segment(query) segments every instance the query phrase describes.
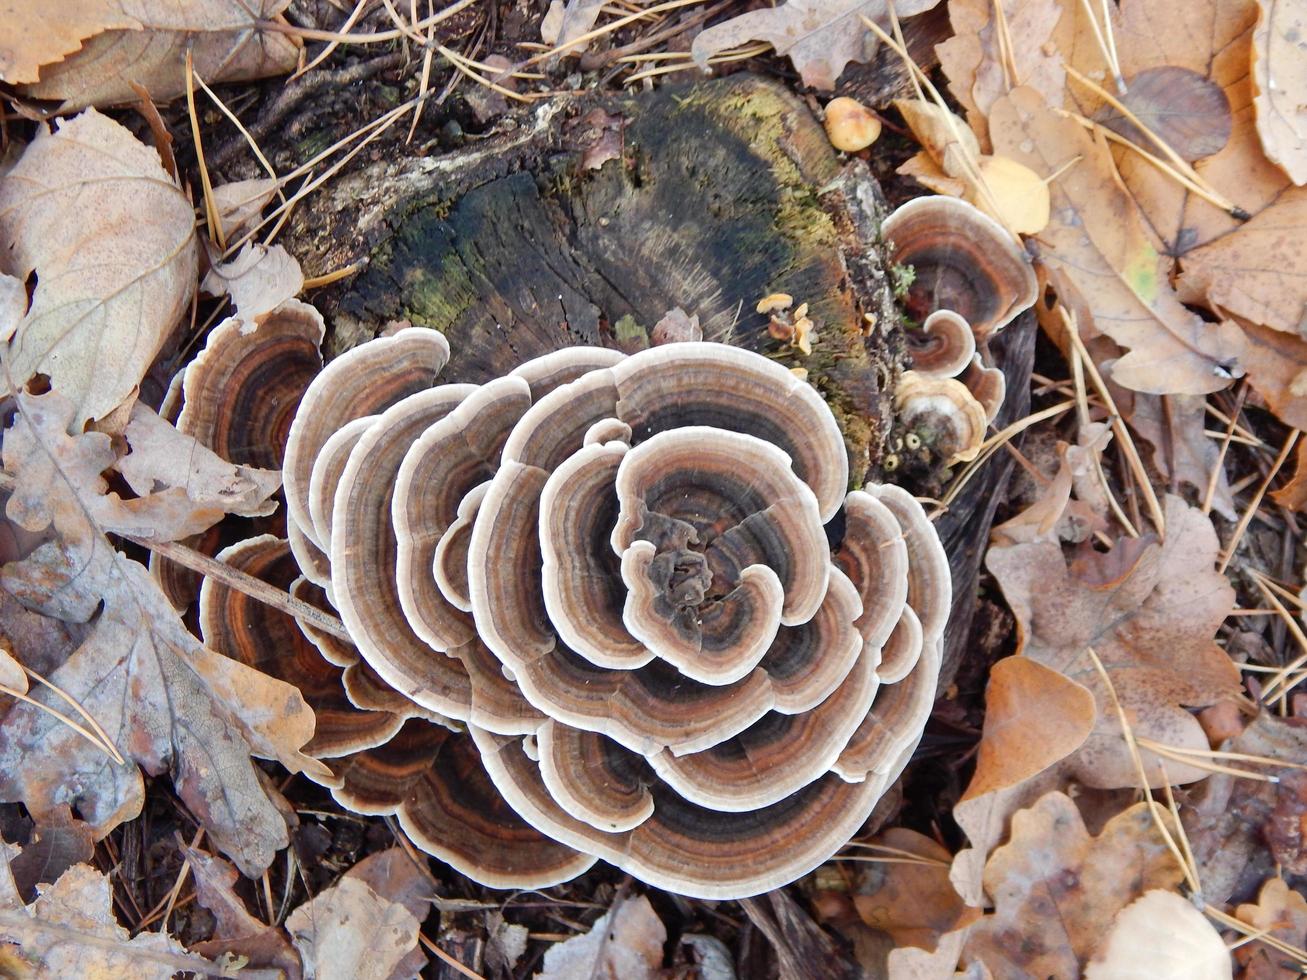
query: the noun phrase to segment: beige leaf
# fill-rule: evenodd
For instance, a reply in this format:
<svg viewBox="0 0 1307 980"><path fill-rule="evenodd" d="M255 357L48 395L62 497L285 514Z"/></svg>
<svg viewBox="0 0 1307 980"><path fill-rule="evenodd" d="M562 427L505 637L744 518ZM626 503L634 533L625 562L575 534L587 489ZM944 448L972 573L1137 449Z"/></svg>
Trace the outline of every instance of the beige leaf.
<svg viewBox="0 0 1307 980"><path fill-rule="evenodd" d="M1085 972L1086 980L1230 980L1232 971L1230 955L1220 935L1203 914L1190 902L1172 891L1153 888L1118 913L1109 933Z"/></svg>
<svg viewBox="0 0 1307 980"><path fill-rule="evenodd" d="M666 929L645 896L641 895L625 900L598 919L588 932L552 946L546 951L542 972L535 974L535 980L572 980L577 977L619 977L623 980L653 980L662 975L663 946L667 937Z"/></svg>
<svg viewBox="0 0 1307 980"><path fill-rule="evenodd" d="M766 41L781 55L788 56L806 85L830 91L849 62L866 62L874 53L878 43L875 37L861 22L863 17L889 26L886 0L788 0L780 6L749 11L701 31L692 42L691 55L701 69L708 70L708 59L718 53L750 41ZM939 0L902 0L895 4L897 16L902 19L933 8Z"/></svg>
<svg viewBox="0 0 1307 980"><path fill-rule="evenodd" d="M1159 393L1206 393L1224 388L1239 370L1244 341L1241 332L1231 323L1209 324L1183 306L1168 280L1168 264L1153 244L1132 199L1118 184L1111 154L1105 145L1095 141L1077 124L1052 112L1033 89L1019 88L995 103L989 122L995 151L1023 163L1045 178L1072 163L1051 187L1053 219L1040 235L1042 261L1054 275L1060 291L1073 290L1091 301L1095 327L1130 351L1113 366L1112 379L1135 390Z"/></svg>
<svg viewBox="0 0 1307 980"><path fill-rule="evenodd" d="M360 879L346 875L336 883L293 911L285 922L293 943L303 958L306 974L318 980L387 980L398 965L418 944L419 921L401 903L384 898Z"/></svg>
<svg viewBox="0 0 1307 980"><path fill-rule="evenodd" d="M32 976L110 980L129 976L135 980L167 980L182 969L204 969L205 961L186 955L183 947L169 936L149 930L133 938L115 919L109 878L90 866L81 863L66 870L53 885L46 886L27 910L0 912L0 939L19 944Z"/></svg>
<svg viewBox="0 0 1307 980"><path fill-rule="evenodd" d="M26 693L28 689L28 676L12 653L0 646L0 684L9 689L21 693Z"/></svg>
<svg viewBox="0 0 1307 980"><path fill-rule="evenodd" d="M1290 888L1282 878L1275 877L1266 880L1259 891L1257 903L1240 904L1236 910L1236 917L1257 931L1300 949L1307 940L1307 899L1299 892ZM1240 946L1235 953L1236 959L1246 968L1248 977L1289 977L1289 971L1283 967L1284 955L1273 947L1257 942Z"/></svg>
<svg viewBox="0 0 1307 980"><path fill-rule="evenodd" d="M1012 816L1010 842L995 851L984 870L985 888L994 901L994 912L973 926L964 955L982 961L996 977L1076 977L1106 933L1119 910L1148 889L1175 887L1183 875L1155 824L1147 803L1136 804L1111 819L1096 838L1090 837L1075 803L1063 793L1053 792Z"/></svg>
<svg viewBox="0 0 1307 980"><path fill-rule="evenodd" d="M228 238L238 236L256 223L263 209L276 193L279 182L271 178L254 178L219 185L213 188L212 199L223 229Z"/></svg>
<svg viewBox="0 0 1307 980"><path fill-rule="evenodd" d="M124 436L131 451L119 460L110 437L100 432L66 435L74 424L72 404L55 391L42 396L19 396L23 414L3 436L4 467L22 477L7 505L7 516L31 532L51 524L59 498L50 496L50 487L69 480L87 514L102 531L173 541L207 529L228 513L255 516L270 514L276 505L270 498L280 484L279 472L227 463L191 438L180 433L142 405L134 405ZM127 500L110 489L102 474L116 467L138 496Z"/></svg>
<svg viewBox="0 0 1307 980"><path fill-rule="evenodd" d="M985 150L989 149L987 116L993 105L1010 87L1003 68L998 31L993 23L995 0L950 0L948 11L954 35L935 47L941 66L950 80L950 89L967 112L969 120ZM1064 15L1064 7L1055 0L1002 0L1008 30L1013 42L1010 56L1021 83L1038 91L1050 105L1060 105L1065 83L1065 71L1061 56L1049 43L1055 27Z"/></svg>
<svg viewBox="0 0 1307 980"><path fill-rule="evenodd" d="M1302 43L1307 31L1307 9L1293 0L1258 0L1259 17L1253 33L1253 52L1252 75L1257 131L1266 157L1281 167L1296 185L1307 184L1307 65L1303 58Z"/></svg>
<svg viewBox="0 0 1307 980"><path fill-rule="evenodd" d="M0 239L13 243L0 254L0 270L25 281L34 271L38 280L31 305L4 354L11 381L20 385L37 372L49 375L51 387L75 402L74 425L105 416L128 399L192 297L198 252L190 203L163 170L156 152L137 141L125 128L92 110L60 124L56 132L40 132L13 170L0 179Z"/></svg>
<svg viewBox="0 0 1307 980"><path fill-rule="evenodd" d="M25 288L21 280L0 272L0 343L7 343L16 330L27 308L27 297Z"/></svg>
<svg viewBox="0 0 1307 980"><path fill-rule="evenodd" d="M216 263L203 280L202 289L213 295L229 295L239 317L249 324L257 322L303 289L304 280L299 262L279 245L268 246L256 243L247 243L231 261Z"/></svg>
<svg viewBox="0 0 1307 980"><path fill-rule="evenodd" d="M136 0L55 0L27 6L43 8L32 16L32 33L12 39L0 32L0 71L7 51L17 56L14 73L2 75L5 80L21 84L22 93L32 98L61 100L60 112L135 100L132 81L142 84L156 100L168 100L185 92L184 69L186 50L191 49L195 71L208 82L240 81L293 70L301 47L298 39L260 26L259 21L278 21L289 0ZM69 45L73 34L83 43Z"/></svg>

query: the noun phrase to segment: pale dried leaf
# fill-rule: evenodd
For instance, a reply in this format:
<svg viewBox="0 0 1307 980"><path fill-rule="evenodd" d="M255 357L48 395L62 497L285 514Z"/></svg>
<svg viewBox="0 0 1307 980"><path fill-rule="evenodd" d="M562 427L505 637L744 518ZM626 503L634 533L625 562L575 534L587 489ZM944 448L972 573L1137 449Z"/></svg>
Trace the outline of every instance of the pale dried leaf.
<svg viewBox="0 0 1307 980"><path fill-rule="evenodd" d="M15 168L0 180L0 238L12 244L0 254L0 270L24 280L35 271L37 282L32 303L4 353L10 382L18 386L38 371L49 376L51 387L74 401L77 428L87 419L103 417L127 400L189 302L193 293L198 251L190 203L163 170L157 154L111 120L91 110L61 123L55 133L40 131Z"/></svg>
<svg viewBox="0 0 1307 980"><path fill-rule="evenodd" d="M550 0L547 11L541 22L540 28L542 41L551 46L555 46L559 40L563 22L565 7L563 0Z"/></svg>
<svg viewBox="0 0 1307 980"><path fill-rule="evenodd" d="M285 923L304 964L305 975L316 980L386 980L418 944L419 922L403 904L381 897L361 879L345 875L336 883L293 911Z"/></svg>
<svg viewBox="0 0 1307 980"><path fill-rule="evenodd" d="M278 506L272 498L281 484L281 472L228 463L190 436L180 432L139 401L133 408L124 434L129 447L129 453L117 461L117 468L134 492L145 499L151 494L179 490L197 507L215 507L226 513L249 517L270 515Z"/></svg>
<svg viewBox="0 0 1307 980"><path fill-rule="evenodd" d="M992 530L993 543L1005 546L1038 541L1084 541L1092 532L1106 529L1105 516L1108 504L1094 465L1111 438L1111 431L1105 423L1089 423L1080 430L1077 447L1058 441L1059 466L1052 479L1032 504L1015 516ZM1074 488L1077 498L1070 496Z"/></svg>
<svg viewBox="0 0 1307 980"><path fill-rule="evenodd" d="M254 178L217 185L212 190L212 200L223 229L228 238L238 236L256 223L263 209L272 200L280 183L272 178Z"/></svg>
<svg viewBox="0 0 1307 980"><path fill-rule="evenodd" d="M27 675L12 653L0 646L0 684L9 689L21 693L26 693L28 689L28 682Z"/></svg>
<svg viewBox="0 0 1307 980"><path fill-rule="evenodd" d="M1303 57L1303 39L1307 34L1307 8L1293 0L1258 0L1259 16L1253 35L1252 77L1257 130L1262 147L1268 159L1280 166L1296 185L1307 184L1307 64Z"/></svg>
<svg viewBox="0 0 1307 980"><path fill-rule="evenodd" d="M1204 915L1191 903L1173 891L1155 889L1147 892L1120 911L1102 945L1085 971L1086 980L1230 980L1232 972L1230 955L1220 935Z"/></svg>
<svg viewBox="0 0 1307 980"><path fill-rule="evenodd" d="M549 43L566 44L588 33L593 29L604 4L604 0L567 0L561 18L556 39ZM585 50L585 45L578 45L564 53L564 57L569 56L580 56Z"/></svg>
<svg viewBox="0 0 1307 980"><path fill-rule="evenodd" d="M1176 748L1207 749L1206 738L1197 720L1181 706L1205 706L1238 693L1239 671L1214 641L1214 634L1233 606L1234 592L1224 577L1213 569L1220 546L1209 518L1176 497L1166 498L1166 540L1124 539L1107 555L1087 548L1068 568L1059 546L1045 541L990 549L986 559L1020 625L1021 649L1026 655L1094 692L1098 710L1094 731L1071 758L1075 775L1088 785L1103 788L1135 787L1139 778L1109 695L1087 651L1092 648L1103 663L1135 733ZM1164 773L1157 757L1144 750L1144 765L1151 785L1192 782L1207 775L1203 769L1167 760Z"/></svg>
<svg viewBox="0 0 1307 980"><path fill-rule="evenodd" d="M1251 323L1243 323L1244 331L1247 341L1245 359L1249 373L1249 380L1256 391L1283 422L1296 428L1307 429L1307 338Z"/></svg>
<svg viewBox="0 0 1307 980"><path fill-rule="evenodd" d="M1205 494L1212 471L1217 465L1220 456L1219 443L1207 435L1208 418L1203 397L1187 395L1150 395L1135 393L1128 411L1121 407L1131 429L1153 446L1152 458L1160 473L1175 487L1186 483L1201 495ZM1226 471L1222 465L1213 499L1213 509L1228 520L1236 521L1237 514ZM1254 359L1246 359L1246 363L1254 363Z"/></svg>
<svg viewBox="0 0 1307 980"><path fill-rule="evenodd" d="M887 27L889 23L886 0L789 0L778 7L749 11L701 31L692 42L691 53L698 66L707 71L709 57L749 41L764 41L771 44L778 54L788 56L805 84L821 90L830 91L849 62L866 62L874 53L879 41L861 22L863 17ZM895 4L896 15L902 19L933 8L939 0L902 0Z"/></svg>
<svg viewBox="0 0 1307 980"><path fill-rule="evenodd" d="M953 980L960 956L970 930L969 926L942 936L936 949L930 952L916 947L905 947L893 949L888 956L888 980Z"/></svg>
<svg viewBox="0 0 1307 980"><path fill-rule="evenodd" d="M103 531L164 540L177 540L209 528L228 512L252 516L271 513L276 504L269 499L281 482L278 472L228 464L139 404L133 407L125 436L131 451L119 460L110 436L96 431L70 436L66 431L76 426L72 404L55 391L42 396L19 396L23 412L3 437L4 468L22 477L5 510L9 518L30 531L38 531L52 523L61 499L50 495L50 487L67 479L86 514ZM102 474L116 467L139 496L128 500L110 490Z"/></svg>
<svg viewBox="0 0 1307 980"><path fill-rule="evenodd" d="M1118 383L1135 390L1160 393L1206 393L1224 388L1239 371L1244 344L1242 333L1231 323L1209 324L1183 306L1168 280L1168 260L1158 253L1132 199L1117 182L1112 156L1104 143L1096 142L1077 124L1052 112L1033 89L1019 88L995 103L989 122L995 152L1014 158L1046 177L1073 163L1051 186L1053 219L1040 235L1042 258L1060 292L1072 290L1091 301L1095 327L1130 351L1115 364L1111 377Z"/></svg>
<svg viewBox="0 0 1307 980"><path fill-rule="evenodd" d="M1123 907L1149 889L1175 887L1183 873L1161 835L1147 803L1136 804L1111 819L1096 838L1091 838L1072 799L1056 791L1013 815L1009 842L995 851L985 868L985 888L994 901L994 912L973 926L964 955L981 960L996 976L1076 977ZM1169 823L1169 813L1159 810L1164 823ZM1014 944L1014 934L1023 938Z"/></svg>
<svg viewBox="0 0 1307 980"><path fill-rule="evenodd" d="M7 343L17 329L27 309L27 300L26 289L21 281L0 271L0 343Z"/></svg>
<svg viewBox="0 0 1307 980"><path fill-rule="evenodd" d="M588 932L552 946L546 952L542 971L535 975L535 980L573 980L579 976L598 980L656 980L662 973L663 946L667 939L666 929L644 895L629 898L599 918Z"/></svg>
<svg viewBox="0 0 1307 980"><path fill-rule="evenodd" d="M116 980L125 976L137 980L169 980L189 958L196 967L204 962L186 955L183 947L165 934L147 931L133 938L114 918L109 878L87 864L72 866L53 885L46 887L27 910L0 912L0 938L21 945L24 959L44 977L76 977L85 980Z"/></svg>
<svg viewBox="0 0 1307 980"><path fill-rule="evenodd" d="M303 290L304 277L299 262L279 245L268 246L256 243L247 243L231 261L216 263L203 280L202 290L215 296L228 295L240 318L251 325Z"/></svg>
<svg viewBox="0 0 1307 980"><path fill-rule="evenodd" d="M61 113L94 105L102 107L136 100L132 81L144 87L155 100L166 101L185 93L185 60L188 49L192 55L194 71L208 83L243 81L293 71L301 48L299 39L261 26L260 21L278 21L289 0L148 0L127 5L120 0L92 0L77 17L103 25L67 58L42 66L39 79L20 86L23 94L36 99L59 100Z"/></svg>

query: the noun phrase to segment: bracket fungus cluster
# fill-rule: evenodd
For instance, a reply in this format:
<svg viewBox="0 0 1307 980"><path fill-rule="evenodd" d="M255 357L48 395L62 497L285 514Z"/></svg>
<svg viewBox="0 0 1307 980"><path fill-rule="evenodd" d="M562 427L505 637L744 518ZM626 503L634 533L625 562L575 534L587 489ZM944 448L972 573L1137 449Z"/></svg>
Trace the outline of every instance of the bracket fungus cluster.
<svg viewBox="0 0 1307 980"><path fill-rule="evenodd" d="M913 269L907 297L908 312L921 320L921 328L908 336L914 367L902 376L894 398L901 428L933 447L947 465L972 460L979 452L987 425L995 419L1007 392L1003 372L994 366L988 344L995 335L1036 300L1038 286L1029 258L1016 240L1002 226L968 202L947 195L917 198L896 209L883 223L882 234L891 244L892 264Z"/></svg>
<svg viewBox="0 0 1307 980"><path fill-rule="evenodd" d="M485 385L438 384L449 347L435 330L407 328L355 348L328 364L307 389L290 430L284 467L289 542L266 538L241 560L277 562L287 578L293 552L304 588L333 603L355 644L310 636L332 665L313 674L327 730L319 732L341 802L367 812L397 813L421 847L492 887L537 887L566 880L601 858L658 887L703 898L743 897L787 883L829 858L858 830L917 745L934 697L951 588L947 564L935 531L911 495L890 485L849 492L846 446L830 410L811 387L763 356L716 343L677 342L628 356L580 346L538 358ZM394 703L378 704L375 698L377 685L393 687ZM204 599L208 624L217 600Z"/></svg>

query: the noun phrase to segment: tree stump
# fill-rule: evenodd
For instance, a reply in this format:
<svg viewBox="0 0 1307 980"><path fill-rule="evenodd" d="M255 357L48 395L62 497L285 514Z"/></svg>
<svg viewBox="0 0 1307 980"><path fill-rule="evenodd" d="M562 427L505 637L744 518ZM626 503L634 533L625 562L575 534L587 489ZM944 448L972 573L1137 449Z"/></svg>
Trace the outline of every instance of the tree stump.
<svg viewBox="0 0 1307 980"><path fill-rule="evenodd" d="M379 161L333 186L327 201L296 216L291 228L291 251L318 256L327 269L366 258L360 274L314 296L330 323L329 354L346 349L400 320L441 330L449 339L453 357L443 376L449 381L485 382L528 359L573 344L596 344L633 351L650 343L650 329L673 307L698 318L705 339L736 344L803 373L830 405L847 440L852 486L882 477L878 465L892 430L892 389L904 363L903 324L889 290L878 229L885 210L879 188L860 160L843 165L805 104L785 88L756 76L739 75L638 96L587 97L538 109L529 124L450 157ZM978 566L1007 467L991 463L944 518L958 592L945 667L946 684L956 668L971 617ZM775 292L790 294L816 324L810 354L770 330L770 317L755 311L760 298ZM1024 397L1033 343L1017 344L1023 366L1010 367L1009 391Z"/></svg>

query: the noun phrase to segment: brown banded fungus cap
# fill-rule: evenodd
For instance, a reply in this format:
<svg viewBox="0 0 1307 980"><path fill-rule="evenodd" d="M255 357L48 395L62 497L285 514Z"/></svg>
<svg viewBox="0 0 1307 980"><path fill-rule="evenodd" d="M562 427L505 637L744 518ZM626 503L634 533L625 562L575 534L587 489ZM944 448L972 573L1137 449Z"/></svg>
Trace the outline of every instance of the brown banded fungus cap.
<svg viewBox="0 0 1307 980"><path fill-rule="evenodd" d="M908 333L913 370L905 375L895 393L900 427L913 432L943 457L947 465L976 458L987 425L997 417L1006 393L1006 380L989 355L989 340L1035 301L1038 286L1027 253L1006 229L974 206L957 198L938 196L914 199L901 206L884 221L881 234L891 243L891 262L913 269L906 302L909 315L923 321L921 331Z"/></svg>
<svg viewBox="0 0 1307 980"><path fill-rule="evenodd" d="M684 341L630 355L576 347L527 363L508 376L479 386L426 384L385 406L358 406L358 384L344 386L355 406L306 425L302 514L329 555L332 592L361 657L406 698L467 724L478 765L451 761L447 779L483 772L478 805L494 808L484 787L519 821L574 856L576 870L598 857L668 891L709 898L743 897L787 883L829 858L858 830L917 745L934 697L951 583L934 528L911 496L891 486L848 492L848 454L834 417L812 387L761 355L724 345ZM422 740L450 741L444 729L410 720L397 737L399 758L439 752ZM377 340L350 353L381 374L388 356ZM368 750L364 774L409 763L382 763L389 745ZM459 790L432 775L421 792L456 797ZM488 884L506 887L510 875L467 872ZM333 434L370 414L360 436ZM359 806L372 806L362 775L355 780ZM311 392L304 405L325 404L330 391ZM334 483L329 523L320 496Z"/></svg>

